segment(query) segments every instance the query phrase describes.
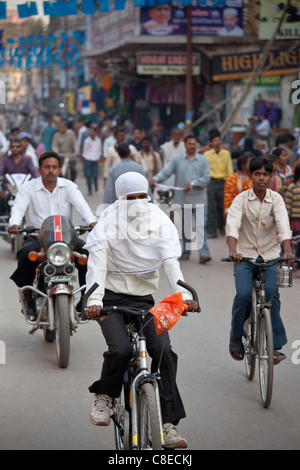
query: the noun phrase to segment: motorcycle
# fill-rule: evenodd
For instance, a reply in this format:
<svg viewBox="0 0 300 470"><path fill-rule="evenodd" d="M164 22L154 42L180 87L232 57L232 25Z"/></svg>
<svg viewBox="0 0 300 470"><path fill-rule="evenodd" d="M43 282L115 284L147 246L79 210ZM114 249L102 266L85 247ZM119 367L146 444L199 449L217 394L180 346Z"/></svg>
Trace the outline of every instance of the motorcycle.
<svg viewBox="0 0 300 470"><path fill-rule="evenodd" d="M79 264L83 265L87 263L87 256L74 251L75 246L79 235L91 230L91 227L74 227L67 217L55 215L45 218L40 229L33 227L26 227L18 230L30 234L38 232L38 239L42 247L40 252L30 252L28 258L32 261L38 261L35 278L33 286L29 285L19 288L19 298L26 321L34 327L28 332L32 334L42 328L46 342L55 342L58 367L65 368L69 365L70 351L70 337L76 330L78 324L86 324L87 320L81 320L81 314L76 311L75 304L75 295L83 293L86 285L76 288L74 286L78 279L77 271L74 261L78 259ZM29 314L26 310L26 305L24 297L29 290L31 292L35 315Z"/></svg>
<svg viewBox="0 0 300 470"><path fill-rule="evenodd" d="M0 234L3 238L3 239L11 244L12 252L13 250L16 254L21 247L23 243L23 235L17 236L13 234L9 234L7 230L9 225L9 220L12 206L14 205L15 198L17 193L21 186L23 184L31 179L31 174L14 173L16 174L5 174L5 178L1 181L2 190L1 188L2 215L0 215ZM5 180L5 185L2 186L4 180Z"/></svg>

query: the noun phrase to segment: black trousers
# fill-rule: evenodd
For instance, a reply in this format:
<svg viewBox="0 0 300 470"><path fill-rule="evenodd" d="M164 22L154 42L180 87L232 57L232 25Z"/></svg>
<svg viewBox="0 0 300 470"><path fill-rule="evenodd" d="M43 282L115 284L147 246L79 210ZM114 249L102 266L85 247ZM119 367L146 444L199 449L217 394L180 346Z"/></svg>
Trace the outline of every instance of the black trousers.
<svg viewBox="0 0 300 470"><path fill-rule="evenodd" d="M177 364L177 355L172 349L169 337L168 332L157 335L153 319L155 318L149 313L145 320L146 325L144 331L146 337L147 351L152 359L151 368L152 373L156 372L159 366L161 375L159 386L163 423L169 422L176 424L186 416L184 408L176 382ZM116 313L109 316L103 321L99 322L109 350L103 354L104 360L100 380L96 381L89 388L89 392L96 393L106 394L111 397L118 397L121 391L123 376L129 360L131 356L131 346L126 332L124 315ZM103 300L103 304L105 307L114 305L132 308L141 308L149 309L155 304L152 295L141 297L119 294L106 290Z"/></svg>
<svg viewBox="0 0 300 470"><path fill-rule="evenodd" d="M35 272L39 261L33 262L28 259L28 254L32 251L40 251L41 246L37 238L32 238L29 237L25 239L22 247L19 251L17 255L18 261L18 266L14 273L9 277L15 282L18 287L22 287L25 285L32 285L35 277ZM87 270L87 265L82 266L78 263L76 257L75 264L78 270L78 275L80 287L86 283L85 277ZM83 248L85 242L79 239L73 251L78 251L79 253L88 255L88 251Z"/></svg>
<svg viewBox="0 0 300 470"><path fill-rule="evenodd" d="M219 180L211 179L207 187L208 203L208 207L207 214L208 214L207 221L207 229L211 236L217 236L219 230L224 230L224 194L225 180Z"/></svg>

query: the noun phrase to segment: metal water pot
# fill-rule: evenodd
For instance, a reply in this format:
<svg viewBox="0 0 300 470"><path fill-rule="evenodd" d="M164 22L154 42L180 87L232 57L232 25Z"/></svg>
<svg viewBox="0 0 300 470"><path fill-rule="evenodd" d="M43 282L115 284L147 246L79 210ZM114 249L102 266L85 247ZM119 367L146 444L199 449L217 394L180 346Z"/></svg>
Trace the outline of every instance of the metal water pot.
<svg viewBox="0 0 300 470"><path fill-rule="evenodd" d="M292 274L293 268L289 266L285 265L282 265L277 267L276 274L277 286L280 287L292 287Z"/></svg>

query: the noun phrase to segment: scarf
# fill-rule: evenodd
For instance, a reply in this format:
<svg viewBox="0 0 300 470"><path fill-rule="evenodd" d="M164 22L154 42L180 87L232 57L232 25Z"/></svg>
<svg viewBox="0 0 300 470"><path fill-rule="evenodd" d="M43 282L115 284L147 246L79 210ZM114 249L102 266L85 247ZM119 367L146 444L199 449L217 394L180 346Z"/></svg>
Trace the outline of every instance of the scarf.
<svg viewBox="0 0 300 470"><path fill-rule="evenodd" d="M175 226L164 212L146 199L126 200L127 195L137 193L147 193L148 183L144 176L135 172L127 172L119 177L115 184L118 200L104 210L97 224L88 236L85 248L91 252L101 249L107 250L107 269L111 272L123 274L138 274L151 272L160 268L165 260L172 258L178 258L181 254L181 246L177 230Z"/></svg>

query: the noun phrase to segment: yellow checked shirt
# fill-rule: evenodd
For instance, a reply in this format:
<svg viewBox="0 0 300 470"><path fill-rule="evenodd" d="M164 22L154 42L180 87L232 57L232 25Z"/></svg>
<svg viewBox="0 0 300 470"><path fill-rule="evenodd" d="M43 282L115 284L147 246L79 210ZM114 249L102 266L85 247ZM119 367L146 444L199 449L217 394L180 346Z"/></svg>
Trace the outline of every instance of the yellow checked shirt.
<svg viewBox="0 0 300 470"><path fill-rule="evenodd" d="M216 179L224 179L225 182L233 173L233 167L232 162L231 155L229 151L222 148L218 154L214 149L204 152L204 156L206 157L209 162L210 168L210 174L211 178Z"/></svg>

